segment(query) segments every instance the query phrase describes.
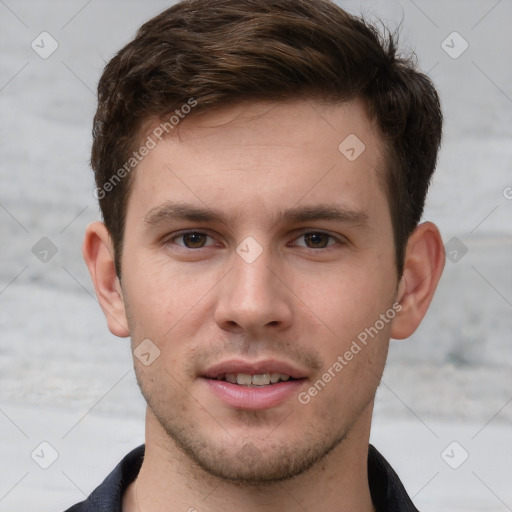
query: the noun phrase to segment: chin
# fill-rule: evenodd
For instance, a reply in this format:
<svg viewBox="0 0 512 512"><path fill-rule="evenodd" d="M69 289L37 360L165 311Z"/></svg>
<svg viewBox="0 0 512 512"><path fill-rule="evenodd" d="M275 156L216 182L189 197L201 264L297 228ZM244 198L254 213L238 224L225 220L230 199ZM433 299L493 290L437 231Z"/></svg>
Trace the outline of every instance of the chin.
<svg viewBox="0 0 512 512"><path fill-rule="evenodd" d="M270 439L270 433L267 437L245 435L244 437L231 437L225 432L221 439L210 439L207 432L200 433L194 430L177 429L168 424L163 426L170 440L193 464L204 472L216 478L234 483L257 486L273 484L291 479L308 471L321 461L347 437L346 432L338 434L322 432L310 433L303 432L294 439L290 434L280 439Z"/></svg>

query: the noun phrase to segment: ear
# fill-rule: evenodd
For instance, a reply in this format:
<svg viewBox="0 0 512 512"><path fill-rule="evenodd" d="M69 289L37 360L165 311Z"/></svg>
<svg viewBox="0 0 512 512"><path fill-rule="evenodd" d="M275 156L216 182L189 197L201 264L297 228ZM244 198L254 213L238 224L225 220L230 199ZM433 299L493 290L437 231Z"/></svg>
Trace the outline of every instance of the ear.
<svg viewBox="0 0 512 512"><path fill-rule="evenodd" d="M115 270L113 245L108 230L103 222L94 222L87 227L82 248L82 253L89 270L96 292L97 297L106 319L110 331L115 335L121 337L129 337L129 332L121 286Z"/></svg>
<svg viewBox="0 0 512 512"><path fill-rule="evenodd" d="M442 238L437 227L432 222L426 222L419 225L410 236L407 244L404 265L404 270L399 284L397 300L403 308L393 320L391 331L391 337L397 339L403 339L412 335L419 325L427 312L445 265L445 253Z"/></svg>

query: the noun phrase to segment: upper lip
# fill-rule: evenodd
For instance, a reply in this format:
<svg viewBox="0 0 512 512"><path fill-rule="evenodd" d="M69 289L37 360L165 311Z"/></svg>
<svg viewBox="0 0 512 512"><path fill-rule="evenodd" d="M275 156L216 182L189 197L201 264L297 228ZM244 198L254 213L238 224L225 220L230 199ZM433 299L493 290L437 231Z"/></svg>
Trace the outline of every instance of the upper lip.
<svg viewBox="0 0 512 512"><path fill-rule="evenodd" d="M270 359L253 362L232 359L218 363L210 367L201 375L206 378L210 378L214 379L225 374L245 374L254 375L276 373L287 375L294 379L306 378L306 372L298 368L287 362Z"/></svg>

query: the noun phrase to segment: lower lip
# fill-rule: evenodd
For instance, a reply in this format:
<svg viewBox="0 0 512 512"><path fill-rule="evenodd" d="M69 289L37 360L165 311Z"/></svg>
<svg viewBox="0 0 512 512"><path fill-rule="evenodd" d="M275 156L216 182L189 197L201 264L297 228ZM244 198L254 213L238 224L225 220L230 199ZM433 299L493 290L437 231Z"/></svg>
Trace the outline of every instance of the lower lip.
<svg viewBox="0 0 512 512"><path fill-rule="evenodd" d="M225 404L235 408L257 410L266 409L277 406L292 396L297 395L299 388L304 384L304 379L300 379L280 382L265 386L244 386L230 383L225 381L210 379L204 379L208 384L213 394Z"/></svg>

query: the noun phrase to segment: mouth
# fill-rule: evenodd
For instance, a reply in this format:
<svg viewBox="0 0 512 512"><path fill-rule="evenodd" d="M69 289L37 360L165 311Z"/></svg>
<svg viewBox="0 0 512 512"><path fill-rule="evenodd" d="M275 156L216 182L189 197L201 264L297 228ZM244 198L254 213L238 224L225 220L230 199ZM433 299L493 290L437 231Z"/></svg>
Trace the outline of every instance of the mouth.
<svg viewBox="0 0 512 512"><path fill-rule="evenodd" d="M208 369L201 377L206 382L211 393L224 404L239 409L268 409L276 406L293 397L307 379L306 372L287 363L274 360L269 360L252 363L238 360L233 360L220 363Z"/></svg>
<svg viewBox="0 0 512 512"><path fill-rule="evenodd" d="M291 380L298 380L300 379L295 379L286 374L276 373L268 373L254 374L252 375L248 373L228 373L219 375L214 379L227 382L241 386L252 387L258 387L272 385L281 382L285 382Z"/></svg>
<svg viewBox="0 0 512 512"><path fill-rule="evenodd" d="M204 372L202 376L205 378L224 381L241 386L264 386L271 385L292 380L299 380L307 377L307 373L303 370L283 361L273 360L266 360L251 362L240 360L229 360L217 364L211 367Z"/></svg>

